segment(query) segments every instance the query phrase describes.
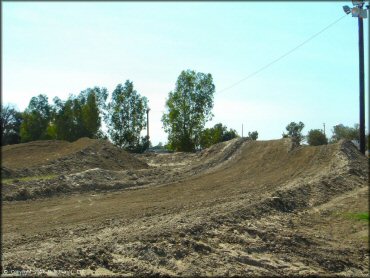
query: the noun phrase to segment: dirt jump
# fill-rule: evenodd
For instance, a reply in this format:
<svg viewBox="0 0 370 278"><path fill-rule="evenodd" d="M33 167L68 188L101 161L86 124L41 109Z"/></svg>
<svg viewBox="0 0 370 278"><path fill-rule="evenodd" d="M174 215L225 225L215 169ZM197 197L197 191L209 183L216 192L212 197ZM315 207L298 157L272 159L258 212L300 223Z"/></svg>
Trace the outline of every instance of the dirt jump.
<svg viewBox="0 0 370 278"><path fill-rule="evenodd" d="M351 142L342 141L338 143L314 147L305 145L293 149L290 139L263 141L251 141L240 138L221 143L197 153L158 153L130 154L105 141L84 138L72 143L60 141L40 141L2 147L2 267L4 275L25 274L35 276L49 275L136 276L267 276L308 275L369 277L369 253L368 220L357 219L360 213L368 212L369 178L368 158L362 155Z"/></svg>

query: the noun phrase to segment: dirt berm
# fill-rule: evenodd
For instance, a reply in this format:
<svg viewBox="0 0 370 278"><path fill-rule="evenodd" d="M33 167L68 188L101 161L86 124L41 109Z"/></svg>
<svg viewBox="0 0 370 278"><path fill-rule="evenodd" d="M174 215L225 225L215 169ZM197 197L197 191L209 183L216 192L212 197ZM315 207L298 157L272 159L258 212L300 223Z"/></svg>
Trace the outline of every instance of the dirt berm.
<svg viewBox="0 0 370 278"><path fill-rule="evenodd" d="M40 141L4 147L2 172L3 184L2 199L8 201L34 199L79 192L91 191L100 192L162 184L178 181L216 169L229 160L239 149L240 145L244 143L245 139L235 140L215 145L208 149L198 153L185 153L157 154L149 153L141 155L134 155L117 148L110 143L105 141L84 138L72 143L61 141Z"/></svg>
<svg viewBox="0 0 370 278"><path fill-rule="evenodd" d="M147 164L137 159L128 153L114 146L108 141L82 138L74 142L60 141L56 140L36 141L28 143L5 146L1 148L2 160L2 177L7 178L11 178L42 175L60 174L78 172L98 167L98 168L110 170L135 169L139 169L148 168Z"/></svg>
<svg viewBox="0 0 370 278"><path fill-rule="evenodd" d="M266 141L248 141L244 139L234 139L198 153L148 154L132 156L127 154L137 166L128 169L125 163L117 164L113 170L101 165L82 163L78 171L67 170L60 175L49 177L38 171L50 162L40 161L29 170L40 176L8 178L4 187L6 200L3 204L3 269L10 271L28 271L33 275L51 274L76 275L130 275L205 276L308 275L369 276L368 221L356 219L358 213L368 212L368 160L348 141L316 147L304 146L293 149L289 139ZM9 172L27 168L20 163L15 165L10 163L13 152L9 146L7 167ZM55 161L70 156L76 158L76 150L52 160ZM101 161L97 151L93 151L90 161ZM19 186L28 192L19 195ZM73 159L65 162L81 164ZM48 188L54 188L48 194L44 194Z"/></svg>

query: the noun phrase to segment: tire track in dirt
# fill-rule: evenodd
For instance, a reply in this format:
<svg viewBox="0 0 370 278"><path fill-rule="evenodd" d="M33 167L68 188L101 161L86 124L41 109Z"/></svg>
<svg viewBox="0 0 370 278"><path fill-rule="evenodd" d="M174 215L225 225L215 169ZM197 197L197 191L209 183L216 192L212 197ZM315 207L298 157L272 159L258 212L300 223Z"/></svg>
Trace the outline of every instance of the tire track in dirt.
<svg viewBox="0 0 370 278"><path fill-rule="evenodd" d="M234 151L227 163L181 181L154 186L134 190L100 193L87 193L18 202L6 202L3 207L4 257L5 268L24 268L26 264L31 270L40 267L55 269L83 270L90 274L97 270L113 274L156 275L308 275L347 275L363 276L368 274L366 256L369 249L354 234L366 230L366 225L358 224L355 232L349 232L352 220L336 218L334 212L366 208L362 204L366 197L362 193L368 182L366 158L362 157L353 146L345 142L321 147L303 147L291 150L288 140L244 142ZM334 228L344 226L340 233L331 236L330 222ZM199 166L202 162L201 154L195 154L192 159L199 158ZM344 241L347 234L352 234L351 241ZM342 200L340 211L336 200ZM29 253L39 249L31 258ZM196 164L185 169L198 168ZM326 215L329 224L321 218ZM74 207L80 201L80 207Z"/></svg>

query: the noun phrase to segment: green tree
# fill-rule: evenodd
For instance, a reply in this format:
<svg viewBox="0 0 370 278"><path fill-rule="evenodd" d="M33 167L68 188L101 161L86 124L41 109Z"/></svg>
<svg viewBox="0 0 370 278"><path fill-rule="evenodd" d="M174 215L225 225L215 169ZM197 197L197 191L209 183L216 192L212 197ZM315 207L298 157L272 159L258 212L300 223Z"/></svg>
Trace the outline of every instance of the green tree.
<svg viewBox="0 0 370 278"><path fill-rule="evenodd" d="M85 104L88 100L89 96L91 97L93 94L95 98L95 103L91 103L98 108L100 117L105 117L107 114L107 103L106 103L108 96L108 92L106 88L104 87L98 87L96 86L92 88L88 88L80 93L78 97L81 102L81 103Z"/></svg>
<svg viewBox="0 0 370 278"><path fill-rule="evenodd" d="M258 132L256 131L252 131L254 132L248 132L248 134L247 139L252 140L257 140L258 136Z"/></svg>
<svg viewBox="0 0 370 278"><path fill-rule="evenodd" d="M213 128L210 129L211 140L212 144L215 144L223 141L223 136L227 131L227 127L223 125L221 124L223 123L216 123Z"/></svg>
<svg viewBox="0 0 370 278"><path fill-rule="evenodd" d="M302 134L302 131L304 127L304 123L300 121L299 123L292 122L286 126L287 134L283 133L283 138L287 138L287 137L291 138L292 142L294 146L299 146L304 137Z"/></svg>
<svg viewBox="0 0 370 278"><path fill-rule="evenodd" d="M57 137L56 126L54 122L51 122L47 128L47 138L52 139L57 139Z"/></svg>
<svg viewBox="0 0 370 278"><path fill-rule="evenodd" d="M214 144L213 135L212 137L212 132L211 128L205 128L201 133L199 141L200 148L205 149L203 148L207 148ZM169 149L169 145L167 145L168 147Z"/></svg>
<svg viewBox="0 0 370 278"><path fill-rule="evenodd" d="M2 134L1 145L15 144L20 143L20 128L22 121L22 113L16 110L14 106L13 106L9 104L1 107L1 118L0 116L1 124L1 128Z"/></svg>
<svg viewBox="0 0 370 278"><path fill-rule="evenodd" d="M95 138L101 126L101 120L97 101L96 97L94 93L90 93L87 98L86 103L83 105L82 110L82 114L83 124L86 137Z"/></svg>
<svg viewBox="0 0 370 278"><path fill-rule="evenodd" d="M54 100L55 114L54 119L56 132L56 136L58 140L62 140L73 141L77 139L75 122L73 106L73 101L70 96L68 100L64 102L57 97L52 100Z"/></svg>
<svg viewBox="0 0 370 278"><path fill-rule="evenodd" d="M211 145L230 140L234 138L238 137L238 135L236 131L232 129L228 130L226 126L225 126L220 123L214 125L214 127L205 129L201 132L199 144L202 149L210 147Z"/></svg>
<svg viewBox="0 0 370 278"><path fill-rule="evenodd" d="M58 98L54 98L55 107L54 105L55 114L54 116L55 128L55 132L58 139L63 140L74 141L82 137L97 138L104 138L104 134L101 130L101 115L105 115L107 92L105 88L94 87L93 90L89 88L83 91L77 96L70 95L67 101L63 102Z"/></svg>
<svg viewBox="0 0 370 278"><path fill-rule="evenodd" d="M82 98L82 100L77 97L73 97L72 101L73 105L73 110L74 128L73 132L75 138L72 140L76 140L83 137L89 137L89 134L87 134L87 130L84 124L83 112L83 108L86 100Z"/></svg>
<svg viewBox="0 0 370 278"><path fill-rule="evenodd" d="M308 144L312 146L324 145L328 143L328 140L325 134L319 129L313 129L308 132L307 139Z"/></svg>
<svg viewBox="0 0 370 278"><path fill-rule="evenodd" d="M239 137L239 136L235 129L231 129L230 127L230 129L225 131L222 138L222 141L228 141L235 138Z"/></svg>
<svg viewBox="0 0 370 278"><path fill-rule="evenodd" d="M201 149L207 148L213 145L223 141L223 135L227 130L226 126L223 126L220 122L213 127L204 129L201 133L200 135L199 144Z"/></svg>
<svg viewBox="0 0 370 278"><path fill-rule="evenodd" d="M149 138L140 136L141 131L146 127L147 121L146 123L147 98L140 95L133 87L133 82L127 80L124 85L118 84L112 94L112 98L108 106L108 113L106 120L108 127L108 131L112 141L116 145L127 150L135 152L141 152L150 146Z"/></svg>
<svg viewBox="0 0 370 278"><path fill-rule="evenodd" d="M182 71L176 82L175 90L170 92L166 104L166 111L162 117L162 121L164 126L164 130L168 133L168 142L170 149L180 151L194 151L200 140L201 133L206 122L212 118L213 98L215 88L211 74L197 73L191 70Z"/></svg>
<svg viewBox="0 0 370 278"><path fill-rule="evenodd" d="M48 96L39 94L41 95L32 98L28 106L23 114L23 121L20 128L21 142L26 142L30 141L47 139L51 139L47 132L48 127L50 123L52 114L52 109L48 102Z"/></svg>
<svg viewBox="0 0 370 278"><path fill-rule="evenodd" d="M331 138L331 142L337 142L342 139L347 140L359 140L359 125L357 124L356 123L352 129L352 127L344 126L343 124L339 124L335 126L334 126L332 131L333 133L332 137Z"/></svg>

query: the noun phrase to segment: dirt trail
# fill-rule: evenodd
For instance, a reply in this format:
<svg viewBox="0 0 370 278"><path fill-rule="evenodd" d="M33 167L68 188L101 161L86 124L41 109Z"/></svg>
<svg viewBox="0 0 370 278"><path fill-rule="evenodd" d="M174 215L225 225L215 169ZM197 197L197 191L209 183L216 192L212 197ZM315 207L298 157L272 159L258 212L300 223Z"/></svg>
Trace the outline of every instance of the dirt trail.
<svg viewBox="0 0 370 278"><path fill-rule="evenodd" d="M2 198L7 201L35 199L80 192L95 191L93 192L115 191L129 188L144 187L161 184L176 182L208 172L213 171L234 157L239 150L240 145L244 143L245 139L238 139L216 145L211 148L199 153L150 154L138 155L133 155L118 149L106 142L84 138L73 143L61 142L57 143L51 141L29 143L25 145L45 145L44 147L65 154L57 159L51 160L55 155L42 152L38 153L32 148L28 154L32 154L32 159L21 159L19 150L12 157L12 151L5 150L5 166L1 169L8 172L5 176ZM23 151L27 147L21 144L18 148ZM88 143L87 147L83 147L84 140ZM3 168L6 166L13 166L13 168ZM35 167L34 161L39 161ZM53 145L46 147L49 142Z"/></svg>
<svg viewBox="0 0 370 278"><path fill-rule="evenodd" d="M95 274L192 276L197 275L326 275L367 276L369 264L368 223L347 217L348 213L368 211L368 167L366 158L360 154L352 144L347 142L317 147L302 147L292 150L290 140L258 141L246 141L241 139L223 143L196 154L157 154L140 155L135 158L150 167L136 170L117 170L114 175L117 182L135 174L136 185L97 192L93 185L97 176L113 175L113 171L94 169L88 171L102 174L89 176L84 173L80 178L90 180L91 187L84 191L72 191L68 194L51 195L52 197L34 200L3 202L3 267L8 270L33 270L52 270L70 271L62 274ZM107 179L104 183L111 184L111 180Z"/></svg>

